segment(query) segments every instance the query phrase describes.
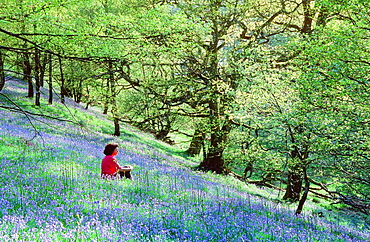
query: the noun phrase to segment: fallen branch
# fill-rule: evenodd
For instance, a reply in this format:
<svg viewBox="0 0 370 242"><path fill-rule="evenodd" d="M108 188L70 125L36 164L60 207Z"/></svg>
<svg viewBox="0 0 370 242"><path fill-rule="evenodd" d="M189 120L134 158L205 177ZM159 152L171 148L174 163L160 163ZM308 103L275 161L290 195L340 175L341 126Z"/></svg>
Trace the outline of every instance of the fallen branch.
<svg viewBox="0 0 370 242"><path fill-rule="evenodd" d="M325 184L312 180L314 179L309 178L310 182L321 187L321 188L329 194L328 198L332 200L337 201L336 203L343 203L350 206L355 209L367 215L369 214L370 208L370 203L368 200L360 199L360 198L348 195L345 195L339 192L335 191L330 191Z"/></svg>

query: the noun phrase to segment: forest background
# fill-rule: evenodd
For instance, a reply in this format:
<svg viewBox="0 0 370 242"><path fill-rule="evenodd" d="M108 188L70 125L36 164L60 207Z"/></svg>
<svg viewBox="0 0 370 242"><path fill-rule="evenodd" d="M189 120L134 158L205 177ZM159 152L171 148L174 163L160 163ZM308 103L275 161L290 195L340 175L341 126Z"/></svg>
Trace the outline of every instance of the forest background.
<svg viewBox="0 0 370 242"><path fill-rule="evenodd" d="M275 1L206 0L150 1L110 0L38 0L0 0L0 91L4 88L6 79L15 76L28 81L28 96L41 108L40 89L43 85L50 90L49 103L53 102L53 89L58 92L62 101L69 96L77 102L101 107L104 113L110 116L114 124L113 135L120 136L120 123L125 122L152 133L160 140L183 146L187 154L198 157L200 170L232 175L246 182L284 190L284 199L299 203L295 213L300 213L309 193L349 206L365 214L369 213L370 127L369 97L370 43L370 3L364 0L342 1L327 0Z"/></svg>

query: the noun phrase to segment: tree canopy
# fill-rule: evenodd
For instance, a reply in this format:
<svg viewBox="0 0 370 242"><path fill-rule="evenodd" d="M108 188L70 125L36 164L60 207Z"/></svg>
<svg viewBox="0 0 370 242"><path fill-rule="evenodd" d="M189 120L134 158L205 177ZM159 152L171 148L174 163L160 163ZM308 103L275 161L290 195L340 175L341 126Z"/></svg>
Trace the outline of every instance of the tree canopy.
<svg viewBox="0 0 370 242"><path fill-rule="evenodd" d="M369 122L370 17L368 1L356 0L341 3L329 0L271 1L227 0L165 1L143 0L138 1L124 0L44 1L11 0L0 4L0 91L4 86L7 76L18 76L29 83L28 97L35 98L35 105L40 106L40 87L48 83L50 104L54 90L61 98L70 97L77 102L98 106L111 117L115 125L114 135L120 135L120 122L127 122L153 134L160 140L173 143L178 142L172 134L180 134L186 137L189 145L187 153L200 156L199 169L224 174L232 174L245 181L277 188L282 181L286 184L284 199L300 201L299 214L309 192L345 203L367 213L369 208L369 185L370 151Z"/></svg>

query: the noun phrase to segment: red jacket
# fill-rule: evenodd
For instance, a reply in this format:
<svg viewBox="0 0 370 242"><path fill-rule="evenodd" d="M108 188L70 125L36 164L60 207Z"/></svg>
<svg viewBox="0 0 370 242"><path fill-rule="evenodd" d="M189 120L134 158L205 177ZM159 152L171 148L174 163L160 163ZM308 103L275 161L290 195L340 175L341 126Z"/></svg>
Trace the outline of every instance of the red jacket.
<svg viewBox="0 0 370 242"><path fill-rule="evenodd" d="M117 160L114 156L108 155L109 156L105 156L102 160L101 167L101 176L112 176L116 174L119 169L121 169L120 165L119 165Z"/></svg>

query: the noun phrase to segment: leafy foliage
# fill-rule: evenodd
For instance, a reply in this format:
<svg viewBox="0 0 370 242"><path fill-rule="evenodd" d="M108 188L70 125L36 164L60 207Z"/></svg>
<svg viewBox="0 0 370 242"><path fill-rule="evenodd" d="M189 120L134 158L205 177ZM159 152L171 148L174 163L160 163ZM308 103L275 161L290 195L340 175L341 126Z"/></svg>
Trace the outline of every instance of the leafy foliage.
<svg viewBox="0 0 370 242"><path fill-rule="evenodd" d="M369 152L369 92L369 2L357 0L339 4L335 1L303 1L299 3L288 1L218 1L213 0L181 1L120 0L46 1L11 0L0 6L0 38L2 42L0 60L0 89L4 89L5 77L11 75L28 81L28 98L36 92L35 105L40 106L40 97L44 79L49 85L49 89L58 92L63 102L65 96L74 98L75 102L86 102L86 107L97 106L114 121L114 135L120 135L120 123L124 121L151 132L159 139L172 142L185 142L195 145L194 153L199 155L199 168L225 174L232 173L245 181L277 188L286 183L285 198L297 201L304 196L303 188L321 187L320 193L315 194L346 203L367 213L369 204L368 184ZM185 141L172 138L179 133L187 137Z"/></svg>

